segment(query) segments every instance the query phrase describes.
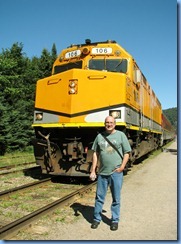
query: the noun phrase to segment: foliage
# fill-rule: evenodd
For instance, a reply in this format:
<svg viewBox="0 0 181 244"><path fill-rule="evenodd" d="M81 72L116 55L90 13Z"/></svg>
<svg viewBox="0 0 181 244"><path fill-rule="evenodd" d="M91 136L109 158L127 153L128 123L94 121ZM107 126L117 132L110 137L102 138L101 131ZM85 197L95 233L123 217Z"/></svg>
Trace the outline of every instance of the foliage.
<svg viewBox="0 0 181 244"><path fill-rule="evenodd" d="M8 152L12 152L16 150L25 150L30 144L30 138L35 134L31 126L33 119L33 114L35 94L36 81L40 78L51 75L52 65L56 58L57 57L55 44L53 44L52 53L50 53L44 48L40 58L34 57L31 59L27 58L23 51L23 43L14 43L10 49L2 50L2 53L0 53L0 122L0 155L3 155Z"/></svg>
<svg viewBox="0 0 181 244"><path fill-rule="evenodd" d="M177 107L173 107L175 108L171 108L163 110L163 112L164 114L171 123L176 130L177 126Z"/></svg>

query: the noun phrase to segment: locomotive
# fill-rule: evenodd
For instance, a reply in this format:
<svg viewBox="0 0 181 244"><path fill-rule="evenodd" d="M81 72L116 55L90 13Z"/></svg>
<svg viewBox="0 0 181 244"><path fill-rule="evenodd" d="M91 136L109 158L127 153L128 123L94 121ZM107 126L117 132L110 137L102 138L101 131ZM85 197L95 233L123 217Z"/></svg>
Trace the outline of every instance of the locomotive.
<svg viewBox="0 0 181 244"><path fill-rule="evenodd" d="M77 176L81 176L85 177L89 176L92 163L92 152L91 148L96 135L104 130L104 118L109 115L114 117L116 121L116 129L123 131L128 137L132 150L130 156L129 165L139 158L151 151L161 146L167 141L173 138L174 132L171 125L162 112L161 104L133 57L115 41L110 40L103 42L92 42L87 38L83 44L73 44L61 51L54 63L52 69L52 75L37 81L33 126L35 131L35 137L33 141L35 159L37 164L41 166L42 173L56 175Z"/></svg>

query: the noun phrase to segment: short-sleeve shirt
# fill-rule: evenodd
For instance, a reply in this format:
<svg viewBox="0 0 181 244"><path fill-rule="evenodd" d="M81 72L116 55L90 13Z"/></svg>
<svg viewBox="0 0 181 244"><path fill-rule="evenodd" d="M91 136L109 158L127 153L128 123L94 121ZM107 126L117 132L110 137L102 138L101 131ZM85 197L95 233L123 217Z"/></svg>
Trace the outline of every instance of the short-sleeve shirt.
<svg viewBox="0 0 181 244"><path fill-rule="evenodd" d="M118 167L122 164L123 155L130 152L131 148L128 140L126 136L123 132L116 130L114 133L110 134L103 132L104 136L106 136L116 147L119 151L122 156L122 158L115 149L107 142L101 134L98 134L93 144L92 149L94 151L98 153L100 157L100 163L99 174L104 175L108 175L112 174L113 170Z"/></svg>

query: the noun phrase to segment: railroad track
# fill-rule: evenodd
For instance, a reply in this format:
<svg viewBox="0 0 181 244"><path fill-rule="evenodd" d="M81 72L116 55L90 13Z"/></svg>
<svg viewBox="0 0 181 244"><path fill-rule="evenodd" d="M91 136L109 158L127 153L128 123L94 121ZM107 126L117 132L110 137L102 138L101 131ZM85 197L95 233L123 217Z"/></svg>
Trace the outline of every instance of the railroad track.
<svg viewBox="0 0 181 244"><path fill-rule="evenodd" d="M25 190L29 188L32 188L39 185L44 184L46 182L52 181L50 180L54 177L49 177L49 178L34 182L23 185L13 188L0 192L0 198L4 197L18 191Z"/></svg>
<svg viewBox="0 0 181 244"><path fill-rule="evenodd" d="M43 207L42 207L35 211L6 225L0 228L0 238L4 240L7 240L14 235L20 230L27 227L29 225L33 222L37 220L41 217L53 211L58 207L62 207L66 204L71 203L74 199L75 198L79 197L84 194L93 187L96 183L96 182L90 184L89 185L77 190L70 194L60 198L57 200ZM42 184L51 180L50 178L46 179L45 179L38 182L30 183L25 185L1 192L0 193L0 197L7 196L7 195L22 189L22 190L27 188L28 187L34 187L35 185ZM167 149L163 151L175 152L176 151L171 149Z"/></svg>
<svg viewBox="0 0 181 244"><path fill-rule="evenodd" d="M41 208L23 217L0 228L0 239L3 240L7 240L20 230L23 229L29 225L33 222L37 220L41 217L53 211L57 208L62 207L67 204L69 204L76 198L80 197L85 194L93 188L96 183L97 182L94 182L77 190L64 197L61 198Z"/></svg>
<svg viewBox="0 0 181 244"><path fill-rule="evenodd" d="M16 169L23 166L32 165L30 164L35 164L35 162L28 162L30 163L25 163L13 165L9 165L0 167L0 176L3 175L15 173L28 170L35 170L40 168L40 166L35 166L26 168ZM16 168L15 170L10 170L13 169Z"/></svg>
<svg viewBox="0 0 181 244"><path fill-rule="evenodd" d="M27 162L29 163L24 163L9 165L0 167L0 171L4 170L8 170L19 166L23 166L33 164L35 164L35 162Z"/></svg>

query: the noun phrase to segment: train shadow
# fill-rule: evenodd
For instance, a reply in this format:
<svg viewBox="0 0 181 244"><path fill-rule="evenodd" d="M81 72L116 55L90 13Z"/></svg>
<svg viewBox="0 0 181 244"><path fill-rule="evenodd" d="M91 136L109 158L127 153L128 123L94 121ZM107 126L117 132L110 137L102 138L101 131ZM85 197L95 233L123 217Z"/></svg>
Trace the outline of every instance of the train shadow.
<svg viewBox="0 0 181 244"><path fill-rule="evenodd" d="M28 168L23 170L24 176L33 178L34 179L42 180L44 179L51 178L52 183L61 183L68 184L81 185L85 185L90 184L90 179L87 177L80 177L66 176L58 175L42 174L41 167L39 167L35 166L37 167Z"/></svg>
<svg viewBox="0 0 181 244"><path fill-rule="evenodd" d="M177 149L167 148L162 148L162 152L169 152L174 155L177 155Z"/></svg>
<svg viewBox="0 0 181 244"><path fill-rule="evenodd" d="M46 174L42 174L41 169L41 167L35 166L37 167L29 168L23 170L24 176L28 176L34 178L32 179L37 179L41 180L43 179L50 178L50 175Z"/></svg>
<svg viewBox="0 0 181 244"><path fill-rule="evenodd" d="M74 215L78 217L81 214L86 220L88 222L91 224L93 221L93 217L94 207L86 205L84 205L80 203L74 203L70 206L74 211ZM108 217L103 214L104 213L107 211L103 210L102 213L102 222L103 222L108 225L110 225L111 221Z"/></svg>

